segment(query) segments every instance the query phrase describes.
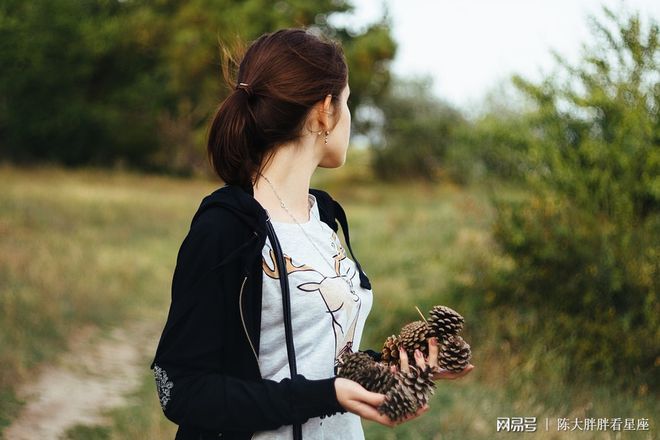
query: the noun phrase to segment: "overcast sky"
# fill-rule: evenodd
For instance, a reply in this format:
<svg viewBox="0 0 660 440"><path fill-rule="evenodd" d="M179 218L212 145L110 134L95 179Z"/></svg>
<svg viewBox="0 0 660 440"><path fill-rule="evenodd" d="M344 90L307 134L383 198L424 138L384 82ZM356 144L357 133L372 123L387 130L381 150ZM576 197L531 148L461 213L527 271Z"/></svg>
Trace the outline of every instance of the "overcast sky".
<svg viewBox="0 0 660 440"><path fill-rule="evenodd" d="M549 49L554 49L571 60L578 59L581 43L589 41L590 35L587 17L590 13L602 18L601 5L605 4L615 11L620 11L622 7L640 12L644 20L653 17L657 22L660 17L660 0L353 0L356 10L356 17L351 23L356 26L376 20L383 12L385 3L392 20L394 37L400 47L392 69L402 75L430 74L433 79L436 94L454 104L467 109L474 105L490 88L514 71L532 79L539 78L555 64Z"/></svg>

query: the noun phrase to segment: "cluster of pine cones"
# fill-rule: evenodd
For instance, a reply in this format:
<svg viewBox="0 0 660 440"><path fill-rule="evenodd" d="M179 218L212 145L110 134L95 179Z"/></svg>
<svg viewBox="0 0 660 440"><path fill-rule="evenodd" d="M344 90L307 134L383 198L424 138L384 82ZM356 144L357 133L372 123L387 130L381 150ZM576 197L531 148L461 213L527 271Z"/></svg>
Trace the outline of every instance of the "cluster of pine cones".
<svg viewBox="0 0 660 440"><path fill-rule="evenodd" d="M402 346L406 350L410 363L414 363L414 352L417 348L428 358L428 338L436 337L440 345L438 357L438 363L440 368L456 372L461 371L468 365L471 357L470 347L458 333L463 329L464 318L451 308L436 304L429 313L429 319L424 321L414 321L404 326L401 330L399 336L393 335L387 338L382 349L382 362L392 365L399 365L399 347Z"/></svg>
<svg viewBox="0 0 660 440"><path fill-rule="evenodd" d="M360 352L346 354L340 358L337 375L355 381L370 391L385 394L385 402L377 409L394 421L401 420L412 414L425 405L436 388L432 378L434 371L429 365L423 371L414 365L414 352L417 348L428 358L428 338L437 336L440 346L438 356L438 364L440 368L456 372L462 370L469 364L471 356L470 346L458 334L463 328L464 318L451 308L437 304L429 313L429 319L424 321L415 321L404 326L398 336L393 335L387 338L382 349L381 363L374 361L369 355ZM399 367L395 373L390 370L391 365L399 366L399 347L403 347L407 352L410 366L408 372L402 372Z"/></svg>

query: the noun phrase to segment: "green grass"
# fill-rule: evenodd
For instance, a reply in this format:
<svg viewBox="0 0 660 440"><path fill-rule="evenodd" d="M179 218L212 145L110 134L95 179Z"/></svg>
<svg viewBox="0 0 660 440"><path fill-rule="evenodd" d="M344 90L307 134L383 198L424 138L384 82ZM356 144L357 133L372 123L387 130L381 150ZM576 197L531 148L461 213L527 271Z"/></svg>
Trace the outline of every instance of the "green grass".
<svg viewBox="0 0 660 440"><path fill-rule="evenodd" d="M131 439L150 440L173 439L176 431L176 426L164 417L160 408L158 400L155 395L155 388L153 376L150 370L146 370L142 376L141 386L131 395L127 404L123 407L112 410L107 413L111 422L102 426L89 426L79 425L69 430L66 435L67 440L124 440Z"/></svg>
<svg viewBox="0 0 660 440"><path fill-rule="evenodd" d="M604 384L566 382L561 373L563 359L553 354L551 342L531 340L514 347L504 335L525 333L527 317L514 312L497 317L480 309L489 292L462 297L452 286L470 283L475 271L466 269L480 261L499 258L489 230L494 213L489 202L491 183L462 187L446 182L434 184L376 182L368 172L366 156L351 150L347 165L337 170L318 170L311 185L328 190L345 207L350 220L352 245L374 287L374 304L365 332L362 347L379 348L381 341L408 321L417 319L415 305L426 311L434 304L447 304L466 315L465 337L473 348L474 372L460 381L441 381L428 414L393 430L365 422L367 439L490 439L511 436L540 439L574 438L570 433L543 432L546 416L554 429L557 418L646 417L651 421L651 433L623 432L623 439L651 439L658 430L653 415L660 413L657 396L635 389L625 390ZM108 327L136 316L163 321L167 311L171 278L177 251L200 199L218 185L214 182L175 179L90 170L67 172L57 169L23 170L7 167L0 169L0 305L0 362L4 369L0 386L0 419L6 424L19 406L12 394L13 384L28 379L31 369L63 350L68 336L84 322ZM161 415L151 375L147 369L142 384L125 407L108 412L111 421L107 426L89 427L79 426L68 432L69 438L153 439L172 438L174 426ZM540 430L533 434L495 434L496 417L536 416ZM580 433L575 439L615 438L613 432ZM522 192L519 188L498 187L498 196L519 197ZM153 353L153 347L145 347L145 366Z"/></svg>

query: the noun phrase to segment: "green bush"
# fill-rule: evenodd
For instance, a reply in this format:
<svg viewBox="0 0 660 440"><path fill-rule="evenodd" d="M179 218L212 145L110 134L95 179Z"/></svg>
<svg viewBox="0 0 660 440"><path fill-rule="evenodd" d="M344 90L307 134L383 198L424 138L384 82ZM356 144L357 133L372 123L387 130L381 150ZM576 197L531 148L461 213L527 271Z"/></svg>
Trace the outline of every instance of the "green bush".
<svg viewBox="0 0 660 440"><path fill-rule="evenodd" d="M660 306L658 302L658 287L660 283L660 139L658 67L659 52L658 25L652 21L645 32L637 14L618 20L613 12L604 7L608 23L592 20L599 44L587 50L580 66L569 66L559 59L565 68L566 82L552 76L538 86L516 76L515 82L536 104L535 111L525 116L530 122L532 136L524 153L524 166L529 197L522 200L498 202L494 236L498 246L510 263L480 274L479 288L489 292L485 304L496 310L512 308L522 313L532 312L538 320L531 328L531 335L544 339L568 360L567 375L598 375L599 380L620 380L655 388L658 384L657 366L660 354ZM512 338L529 338L529 334L520 333Z"/></svg>
<svg viewBox="0 0 660 440"><path fill-rule="evenodd" d="M156 115L158 107L164 105L165 96L162 91L162 73L155 70L156 59L148 42L142 46L135 40L138 30L132 17L137 7L133 2L55 0L46 2L28 2L9 0L0 3L0 100L0 158L20 162L46 162L55 161L70 165L89 163L108 165L120 159L143 166L156 147Z"/></svg>
<svg viewBox="0 0 660 440"><path fill-rule="evenodd" d="M621 229L604 217L592 214L564 199L548 194L531 198L523 203L506 203L499 207L494 236L503 250L514 262L514 268L501 272L494 287L493 306L513 305L523 310L527 308L541 312L540 319L553 323L545 336L571 358L570 374L599 372L613 378L632 369L646 380L652 380L655 360L657 353L659 314L657 299L658 275L658 258L660 223L655 219L640 227Z"/></svg>
<svg viewBox="0 0 660 440"><path fill-rule="evenodd" d="M518 113L502 112L498 110L486 113L477 119L460 127L456 137L456 141L449 146L445 161L449 175L455 181L459 183L475 182L485 177L491 177L512 182L520 181L526 170L525 154L529 149L529 145L531 141L529 124L523 116Z"/></svg>

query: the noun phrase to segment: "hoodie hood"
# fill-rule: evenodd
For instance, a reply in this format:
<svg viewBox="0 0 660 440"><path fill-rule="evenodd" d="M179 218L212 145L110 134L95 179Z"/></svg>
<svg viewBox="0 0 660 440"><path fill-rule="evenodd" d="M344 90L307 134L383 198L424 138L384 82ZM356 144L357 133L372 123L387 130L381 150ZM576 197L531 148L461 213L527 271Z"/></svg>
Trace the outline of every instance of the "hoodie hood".
<svg viewBox="0 0 660 440"><path fill-rule="evenodd" d="M260 252L265 242L267 231L265 226L268 219L268 213L254 197L253 188L227 184L208 195L203 199L191 222L191 227L205 210L214 207L221 207L231 212L254 232L254 237L239 248L229 254L219 265L224 265L238 256L242 257L244 267ZM326 192L318 189L310 188L309 192L316 197L321 220L331 227L334 232L338 232L340 223L344 233L346 244L358 269L360 277L360 283L363 288L371 289L370 281L362 269L351 248L348 224L345 213L341 205Z"/></svg>
<svg viewBox="0 0 660 440"><path fill-rule="evenodd" d="M235 185L225 185L203 198L201 203L191 222L191 226L195 223L201 214L208 209L214 207L221 207L230 211L255 231L259 233L262 232L265 237L266 231L264 225L268 217L267 213L258 201L254 198L252 188L247 191L243 188Z"/></svg>

